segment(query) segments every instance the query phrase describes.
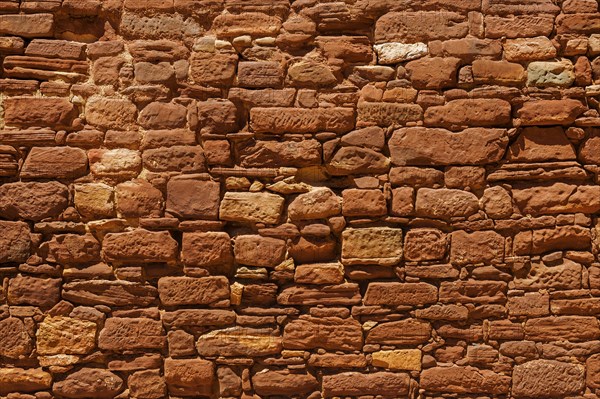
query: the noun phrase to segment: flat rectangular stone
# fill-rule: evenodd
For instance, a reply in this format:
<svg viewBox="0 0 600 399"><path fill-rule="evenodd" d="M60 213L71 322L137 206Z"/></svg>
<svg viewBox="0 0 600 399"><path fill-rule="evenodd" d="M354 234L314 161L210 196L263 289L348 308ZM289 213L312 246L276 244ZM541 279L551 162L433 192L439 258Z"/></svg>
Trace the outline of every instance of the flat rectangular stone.
<svg viewBox="0 0 600 399"><path fill-rule="evenodd" d="M274 107L272 108L252 108L250 112L250 126L253 131L257 133L271 133L275 134L292 133L315 133L323 131L328 131L338 133L344 133L354 129L354 110L350 108L343 108L339 107L329 108L292 108Z"/></svg>

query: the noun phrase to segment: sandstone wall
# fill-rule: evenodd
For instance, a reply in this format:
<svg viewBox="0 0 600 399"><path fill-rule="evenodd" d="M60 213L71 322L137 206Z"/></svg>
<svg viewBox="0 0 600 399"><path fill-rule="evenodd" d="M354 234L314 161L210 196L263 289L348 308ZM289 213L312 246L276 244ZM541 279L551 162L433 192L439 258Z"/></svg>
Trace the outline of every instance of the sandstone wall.
<svg viewBox="0 0 600 399"><path fill-rule="evenodd" d="M600 15L597 0L0 0L0 397L14 399L83 398L373 398L595 398L600 386L600 113Z"/></svg>

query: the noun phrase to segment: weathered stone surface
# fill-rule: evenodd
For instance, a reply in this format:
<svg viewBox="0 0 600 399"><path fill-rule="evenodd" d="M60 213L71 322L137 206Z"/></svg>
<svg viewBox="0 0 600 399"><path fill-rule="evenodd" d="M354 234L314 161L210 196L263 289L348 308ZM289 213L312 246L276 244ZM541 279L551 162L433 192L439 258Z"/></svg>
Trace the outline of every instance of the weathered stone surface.
<svg viewBox="0 0 600 399"><path fill-rule="evenodd" d="M259 235L241 235L236 238L234 249L236 263L253 266L272 267L279 265L284 260L286 253L286 244L284 240L268 237L262 237Z"/></svg>
<svg viewBox="0 0 600 399"><path fill-rule="evenodd" d="M141 126L148 129L171 129L184 127L186 122L187 108L183 105L171 103L154 102L147 105L139 114L138 121Z"/></svg>
<svg viewBox="0 0 600 399"><path fill-rule="evenodd" d="M307 193L299 194L288 206L288 215L293 220L321 219L340 214L341 210L341 198L336 195L330 188L324 187L322 188L316 188Z"/></svg>
<svg viewBox="0 0 600 399"><path fill-rule="evenodd" d="M426 126L443 127L454 130L458 127L469 126L480 126L484 127L493 126L503 126L509 123L511 119L511 107L509 103L503 100L497 99L460 99L453 100L442 106L435 106L427 109L424 116L424 121Z"/></svg>
<svg viewBox="0 0 600 399"><path fill-rule="evenodd" d="M444 282L440 285L439 294L440 302L447 303L479 303L483 304L492 303L503 303L506 299L506 295L507 283L499 281L488 281L466 280L467 281Z"/></svg>
<svg viewBox="0 0 600 399"><path fill-rule="evenodd" d="M223 198L220 205L219 214L220 219L224 220L244 222L260 222L270 224L277 224L283 212L284 198L278 195L267 193L247 193L227 192Z"/></svg>
<svg viewBox="0 0 600 399"><path fill-rule="evenodd" d="M584 367L581 365L566 363L553 360L539 359L541 360L533 360L523 364L515 366L513 373L513 379L511 393L518 398L524 397L533 398L559 398L579 393L585 386L585 374Z"/></svg>
<svg viewBox="0 0 600 399"><path fill-rule="evenodd" d="M207 268L214 267L221 267L227 271L232 264L234 260L230 236L224 232L191 232L189 233L184 233L182 243L182 260L186 266Z"/></svg>
<svg viewBox="0 0 600 399"><path fill-rule="evenodd" d="M600 330L596 317L571 316L551 316L549 317L530 319L525 323L525 338L529 340L546 342L551 341L566 340L576 342L597 339L600 335Z"/></svg>
<svg viewBox="0 0 600 399"><path fill-rule="evenodd" d="M25 222L16 222L0 221L0 263L7 263L16 262L18 263L25 262L29 256L31 251L31 239L29 227Z"/></svg>
<svg viewBox="0 0 600 399"><path fill-rule="evenodd" d="M538 61L529 63L527 70L527 83L529 86L544 87L568 87L575 81L575 75L573 65L570 60L563 60L559 62L547 62Z"/></svg>
<svg viewBox="0 0 600 399"><path fill-rule="evenodd" d="M582 162L588 164L593 164L600 165L600 135L596 135L587 139L580 148L578 158Z"/></svg>
<svg viewBox="0 0 600 399"><path fill-rule="evenodd" d="M347 264L376 264L390 266L399 263L402 257L402 244L403 242L401 229L385 228L362 228L358 229L347 229L343 232L342 239L342 263Z"/></svg>
<svg viewBox="0 0 600 399"><path fill-rule="evenodd" d="M342 319L338 317L326 317L322 318L308 317L297 319L292 321L285 326L283 334L283 347L287 349L298 349L305 350L319 348L334 350L361 350L363 337L361 326L358 322L352 319Z"/></svg>
<svg viewBox="0 0 600 399"><path fill-rule="evenodd" d="M427 391L434 392L476 393L484 393L496 395L501 394L507 394L509 390L510 376L501 375L488 370L482 370L468 366L464 367L458 366L450 367L435 367L424 370L421 374L421 387Z"/></svg>
<svg viewBox="0 0 600 399"><path fill-rule="evenodd" d="M340 176L358 174L386 173L389 169L390 165L390 160L384 155L376 151L367 148L355 147L341 147L335 154L331 160L327 165L327 169L328 173L334 176Z"/></svg>
<svg viewBox="0 0 600 399"><path fill-rule="evenodd" d="M95 348L96 324L92 322L68 317L56 316L58 317L46 317L39 327L36 333L36 344L37 352L43 355L72 354L88 354Z"/></svg>
<svg viewBox="0 0 600 399"><path fill-rule="evenodd" d="M107 319L98 337L98 346L100 349L118 352L122 351L142 349L161 349L165 346L166 338L161 322L146 318L124 318L112 317Z"/></svg>
<svg viewBox="0 0 600 399"><path fill-rule="evenodd" d="M82 176L87 173L88 158L82 149L69 147L33 147L30 151L21 171L21 177L27 178L48 179L54 178L61 179L74 179Z"/></svg>
<svg viewBox="0 0 600 399"><path fill-rule="evenodd" d="M276 331L265 328L260 329L239 327L234 327L226 329L212 331L199 337L196 347L200 356L228 356L259 357L271 355L279 353L282 348L282 341L281 337Z"/></svg>
<svg viewBox="0 0 600 399"><path fill-rule="evenodd" d="M394 12L388 13L377 20L375 27L375 38L376 42L395 41L405 43L427 42L433 40L441 40L462 37L466 36L468 29L467 19L462 15L454 12L438 11L421 11L419 12Z"/></svg>
<svg viewBox="0 0 600 399"><path fill-rule="evenodd" d="M212 385L214 380L215 368L214 364L209 361L201 359L165 359L164 372L165 379L169 392L176 395L185 396L211 395L213 391Z"/></svg>
<svg viewBox="0 0 600 399"><path fill-rule="evenodd" d="M482 231L470 233L463 231L456 231L451 234L451 245L450 260L453 264L462 265L468 265L484 263L485 264L496 264L504 262L504 237L493 231Z"/></svg>
<svg viewBox="0 0 600 399"><path fill-rule="evenodd" d="M224 277L215 276L215 277L194 278L186 277L165 277L160 279L158 283L158 290L160 299L163 304L167 306L190 305L205 305L225 299L229 299L229 287L228 280Z"/></svg>
<svg viewBox="0 0 600 399"><path fill-rule="evenodd" d="M437 302L437 287L426 283L391 283L370 283L365 293L364 302L365 305L388 305L392 306L401 305L417 306L431 304Z"/></svg>
<svg viewBox="0 0 600 399"><path fill-rule="evenodd" d="M60 296L60 291L61 279L51 278L33 277L20 275L10 279L8 287L8 302L12 305L30 305L45 308L49 308L59 302Z"/></svg>
<svg viewBox="0 0 600 399"><path fill-rule="evenodd" d="M166 231L158 232L153 232L142 229L137 229L129 232L119 233L111 233L107 234L103 241L103 255L106 260L126 263L137 262L165 262L177 258L178 243Z"/></svg>
<svg viewBox="0 0 600 399"><path fill-rule="evenodd" d="M338 133L348 132L354 128L354 111L349 108L324 108L310 109L273 107L275 108L253 108L250 113L250 127L257 133L271 133L275 134L290 133L308 133L322 131L330 131Z"/></svg>
<svg viewBox="0 0 600 399"><path fill-rule="evenodd" d="M513 86L519 86L525 79L526 74L524 69L520 64L503 61L481 60L475 60L472 65L472 70L474 81L480 84L493 84ZM527 72L528 84L532 78L529 68Z"/></svg>
<svg viewBox="0 0 600 399"><path fill-rule="evenodd" d="M269 141L257 141L248 146L244 146L240 151L240 164L244 167L281 167L285 166L292 167L304 167L321 164L321 144L315 140L303 140L301 141L287 141L283 142Z"/></svg>
<svg viewBox="0 0 600 399"><path fill-rule="evenodd" d="M339 263L325 263L321 264L308 264L295 266L294 280L296 283L311 284L341 284L344 280L344 269Z"/></svg>
<svg viewBox="0 0 600 399"><path fill-rule="evenodd" d="M26 356L30 354L33 348L32 340L27 331L25 324L19 319L15 317L10 317L0 321L0 356L16 359L22 356Z"/></svg>
<svg viewBox="0 0 600 399"><path fill-rule="evenodd" d="M406 395L408 394L410 378L407 374L402 373L380 372L365 374L357 372L348 372L344 373L324 376L323 381L323 393L325 398L341 396L379 395L387 396Z"/></svg>
<svg viewBox="0 0 600 399"><path fill-rule="evenodd" d="M447 250L447 239L445 234L437 229L424 228L410 230L405 234L404 255L405 259L411 261L420 261L439 260L444 258Z"/></svg>
<svg viewBox="0 0 600 399"><path fill-rule="evenodd" d="M105 98L96 98L89 101L86 106L86 119L91 124L102 128L123 129L134 123L136 119L137 110L134 104L128 100Z"/></svg>
<svg viewBox="0 0 600 399"><path fill-rule="evenodd" d="M226 310L188 309L176 310L176 311L163 313L162 320L166 327L190 327L213 326L223 326L235 323L236 314L232 311Z"/></svg>
<svg viewBox="0 0 600 399"><path fill-rule="evenodd" d="M398 350L390 350L374 352L372 355L372 362L373 366L386 368L392 370L421 371L421 360L422 354L420 350L416 349L400 349Z"/></svg>
<svg viewBox="0 0 600 399"><path fill-rule="evenodd" d="M54 217L61 213L68 205L68 190L66 186L57 182L40 183L34 182L18 183L8 183L0 186L0 215L8 219L22 219L38 221L48 217Z"/></svg>
<svg viewBox="0 0 600 399"><path fill-rule="evenodd" d="M143 179L137 179L132 181L119 184L116 188L116 206L118 213L124 217L158 217L162 215L163 199L162 192Z"/></svg>
<svg viewBox="0 0 600 399"><path fill-rule="evenodd" d="M220 194L220 183L209 180L198 180L182 178L183 179L170 179L167 185L167 192L166 211L174 215L182 218L199 219L207 219L212 220L217 219L219 210Z"/></svg>
<svg viewBox="0 0 600 399"><path fill-rule="evenodd" d="M420 89L442 89L456 85L457 79L457 70L461 59L449 57L445 58L439 57L424 58L407 63L406 68L411 81L414 87Z"/></svg>
<svg viewBox="0 0 600 399"><path fill-rule="evenodd" d="M589 229L579 226L560 226L555 229L542 229L520 232L515 236L514 245L514 250L517 255L530 254L540 254L554 250L567 249L583 250L591 248L591 235Z"/></svg>
<svg viewBox="0 0 600 399"><path fill-rule="evenodd" d="M90 170L95 176L112 180L123 181L137 177L142 168L142 160L138 151L120 148L111 150L97 149L91 149L88 153L90 164Z"/></svg>
<svg viewBox="0 0 600 399"><path fill-rule="evenodd" d="M389 141L390 154L393 165L449 165L456 164L477 165L498 162L502 157L508 144L508 138L504 129L493 129L469 128L457 133L442 129L419 127L410 127L396 130Z"/></svg>
<svg viewBox="0 0 600 399"><path fill-rule="evenodd" d="M576 158L575 151L572 145L565 135L562 128L558 127L543 128L535 127L529 127L523 129L516 141L511 145L507 154L506 159L517 162L532 162L559 161L572 160Z"/></svg>
<svg viewBox="0 0 600 399"><path fill-rule="evenodd" d="M525 102L521 108L517 111L517 115L521 120L522 125L530 126L533 125L567 125L573 123L576 118L587 109L578 101L571 99L563 100L549 100L529 101Z"/></svg>
<svg viewBox="0 0 600 399"><path fill-rule="evenodd" d="M549 185L540 185L533 187L518 189L513 189L512 193L516 204L523 213L535 215L542 214L571 213L581 212L584 213L594 213L600 210L600 187L594 186L581 186L571 185L564 183L559 182Z"/></svg>
<svg viewBox="0 0 600 399"><path fill-rule="evenodd" d="M96 368L83 368L71 374L64 380L56 382L53 386L53 392L67 398L87 398L91 396L101 399L107 399L115 397L123 388L123 380L118 376L110 371Z"/></svg>
<svg viewBox="0 0 600 399"><path fill-rule="evenodd" d="M388 43L376 44L373 47L377 54L378 58L378 63L386 65L389 64L396 64L405 61L422 57L428 53L428 48L426 43L417 43L409 44L393 42Z"/></svg>
<svg viewBox="0 0 600 399"><path fill-rule="evenodd" d="M387 214L387 204L383 191L376 189L371 190L361 189L347 189L342 192L343 201L342 210L342 214L345 216L357 217L361 216L366 217L375 217Z"/></svg>
<svg viewBox="0 0 600 399"><path fill-rule="evenodd" d="M126 306L132 305L137 306L147 306L153 302L157 296L157 290L152 286L135 282L123 281L95 280L88 281L70 282L63 285L63 290L62 294L63 298L78 304L89 305Z"/></svg>
<svg viewBox="0 0 600 399"><path fill-rule="evenodd" d="M21 97L15 97L4 100L3 104L4 108L4 120L7 125L22 126L55 127L69 127L78 113L74 105L65 99L59 98L43 98Z"/></svg>
<svg viewBox="0 0 600 399"><path fill-rule="evenodd" d="M379 126L399 125L403 125L408 122L412 122L420 120L423 114L423 110L419 105L413 104L386 103L380 102L369 102L365 101L358 104L358 113L357 120L361 122L367 122L374 123Z"/></svg>
<svg viewBox="0 0 600 399"><path fill-rule="evenodd" d="M74 206L83 218L102 218L114 216L114 191L112 187L103 183L84 183L82 184L74 184Z"/></svg>
<svg viewBox="0 0 600 399"><path fill-rule="evenodd" d="M260 395L286 395L292 392L295 394L307 394L319 389L319 384L316 378L310 374L302 373L291 373L283 371L279 371L263 370L252 377L253 386L256 392Z"/></svg>
<svg viewBox="0 0 600 399"><path fill-rule="evenodd" d="M384 323L379 324L370 330L366 336L365 343L370 344L399 345L417 345L429 341L432 329L431 325L427 322L414 319L406 319L402 320Z"/></svg>
<svg viewBox="0 0 600 399"><path fill-rule="evenodd" d="M144 167L155 172L168 172L179 171L187 173L201 173L206 171L206 155L202 147L194 145L178 145L169 147L162 147L154 149L149 149L143 152L142 159Z"/></svg>
<svg viewBox="0 0 600 399"><path fill-rule="evenodd" d="M54 16L51 14L42 13L38 14L28 14L4 15L0 16L0 32L4 35L12 35L21 36L29 38L38 37L51 37L54 29Z"/></svg>
<svg viewBox="0 0 600 399"><path fill-rule="evenodd" d="M284 305L351 305L360 303L360 297L359 286L354 283L343 283L345 284L334 285L318 288L314 288L298 286L291 286L281 291L277 298L278 303Z"/></svg>
<svg viewBox="0 0 600 399"><path fill-rule="evenodd" d="M142 399L158 399L165 396L167 392L167 387L164 378L160 373L160 370L143 370L135 372L129 376L127 383L132 396Z"/></svg>
<svg viewBox="0 0 600 399"><path fill-rule="evenodd" d="M293 62L288 68L287 78L293 87L329 87L334 85L337 83L337 79L329 67L325 64L308 59L302 59L297 62Z"/></svg>
<svg viewBox="0 0 600 399"><path fill-rule="evenodd" d="M452 189L434 189L422 188L417 191L416 202L416 213L421 216L433 218L448 219L454 217L467 217L477 212L479 208L479 203L477 198L474 194L464 191Z"/></svg>
<svg viewBox="0 0 600 399"><path fill-rule="evenodd" d="M0 394L7 394L13 392L34 392L36 391L50 389L52 382L52 375L41 368L29 369L15 368L0 368Z"/></svg>

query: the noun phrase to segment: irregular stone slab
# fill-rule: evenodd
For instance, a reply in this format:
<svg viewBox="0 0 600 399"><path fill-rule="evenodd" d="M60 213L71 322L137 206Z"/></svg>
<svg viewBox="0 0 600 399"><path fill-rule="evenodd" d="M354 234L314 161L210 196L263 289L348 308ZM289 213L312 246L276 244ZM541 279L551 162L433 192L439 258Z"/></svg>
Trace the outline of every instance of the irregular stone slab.
<svg viewBox="0 0 600 399"><path fill-rule="evenodd" d="M481 60L475 60L472 65L473 76L475 83L482 84L494 84L510 86L520 86L525 80L526 76L524 68L520 64L503 61ZM531 77L527 75L529 79Z"/></svg>
<svg viewBox="0 0 600 399"><path fill-rule="evenodd" d="M536 127L528 127L523 129L517 139L510 147L506 157L509 161L524 162L538 162L575 160L576 156L573 146L564 133L563 129L559 127L542 128Z"/></svg>
<svg viewBox="0 0 600 399"><path fill-rule="evenodd" d="M429 392L479 393L494 394L507 394L509 390L509 385L511 380L511 376L502 375L489 370L482 370L472 367L453 366L451 367L435 367L423 370L420 377L422 388Z"/></svg>
<svg viewBox="0 0 600 399"><path fill-rule="evenodd" d="M427 42L435 40L440 40L458 38L466 36L468 31L468 23L465 15L452 12L442 11L428 11L408 12L405 11L401 12L391 12L384 15L378 19L375 25L375 41L378 43L396 41L394 42L410 43Z"/></svg>
<svg viewBox="0 0 600 399"><path fill-rule="evenodd" d="M429 341L432 330L430 323L421 320L411 319L406 319L398 321L381 323L377 325L369 331L366 337L365 343L370 344L395 345L417 345Z"/></svg>
<svg viewBox="0 0 600 399"><path fill-rule="evenodd" d="M482 304L497 303L504 303L506 300L507 283L500 281L488 281L467 280L463 281L442 282L439 291L439 296L440 302L447 303L478 303Z"/></svg>
<svg viewBox="0 0 600 399"><path fill-rule="evenodd" d="M253 386L257 394L266 396L273 395L300 395L307 394L319 389L320 384L313 375L306 373L294 373L287 371L278 371L265 369L255 374L252 378Z"/></svg>
<svg viewBox="0 0 600 399"><path fill-rule="evenodd" d="M519 189L515 188L512 192L515 203L524 214L538 215L543 214L576 213L578 212L585 213L597 213L600 209L600 186L579 186L558 182L551 184L541 185Z"/></svg>
<svg viewBox="0 0 600 399"><path fill-rule="evenodd" d="M337 82L337 80L330 67L326 64L309 59L302 59L297 62L293 62L288 66L287 79L291 85L297 87L318 88L334 86Z"/></svg>
<svg viewBox="0 0 600 399"><path fill-rule="evenodd" d="M167 185L167 193L166 210L174 215L183 218L216 220L218 216L220 197L220 183L209 180L200 180L184 178L171 178Z"/></svg>
<svg viewBox="0 0 600 399"><path fill-rule="evenodd" d="M526 276L522 277L515 277L514 283L516 289L537 290L549 288L560 290L573 290L581 288L582 266L568 259L564 259L561 265L546 266L541 262L532 262L529 270Z"/></svg>
<svg viewBox="0 0 600 399"><path fill-rule="evenodd" d="M170 312L164 312L162 315L162 320L165 326L170 327L178 327L176 328L189 327L220 326L234 324L236 317L235 312L228 310L189 309L181 309Z"/></svg>
<svg viewBox="0 0 600 399"><path fill-rule="evenodd" d="M509 141L506 129L494 129L472 128L466 129L460 132L454 132L444 129L420 127L400 128L394 132L388 144L392 163L396 165L480 165L498 162L503 156Z"/></svg>
<svg viewBox="0 0 600 399"><path fill-rule="evenodd" d="M283 289L277 298L277 302L282 305L352 305L359 304L361 300L361 296L359 290L359 286L354 283L344 283L344 284L325 286L327 287L314 288L299 286L293 286Z"/></svg>
<svg viewBox="0 0 600 399"><path fill-rule="evenodd" d="M590 137L580 146L578 159L583 163L600 165L600 135L595 135Z"/></svg>
<svg viewBox="0 0 600 399"><path fill-rule="evenodd" d="M15 97L5 99L3 103L4 111L4 120L7 125L24 126L50 127L57 130L61 127L70 127L74 119L78 116L78 112L75 106L66 99L58 98ZM0 17L6 17L6 15Z"/></svg>
<svg viewBox="0 0 600 399"><path fill-rule="evenodd" d="M33 39L26 48L25 55L30 56L35 56L51 58L68 59L80 59L84 57L85 53L86 45L83 43L73 41L40 39Z"/></svg>
<svg viewBox="0 0 600 399"><path fill-rule="evenodd" d="M558 62L538 61L529 63L527 70L527 86L546 87L567 87L571 86L575 79L574 67L570 60L565 59Z"/></svg>
<svg viewBox="0 0 600 399"><path fill-rule="evenodd" d="M90 170L95 177L113 179L119 181L123 181L137 177L142 169L142 160L139 152L132 150L121 148L108 150L104 149L91 149L88 153L90 164Z"/></svg>
<svg viewBox="0 0 600 399"><path fill-rule="evenodd" d="M566 99L562 100L547 100L529 101L525 102L521 108L517 112L517 116L521 119L521 124L525 126L536 125L569 125L573 123L577 117L583 113L586 109L579 101L572 99Z"/></svg>
<svg viewBox="0 0 600 399"><path fill-rule="evenodd" d="M348 372L340 374L323 376L323 395L327 398L342 396L380 395L392 397L395 397L408 395L410 378L408 374L402 373L380 372L365 374L357 372Z"/></svg>
<svg viewBox="0 0 600 399"><path fill-rule="evenodd" d="M220 87L231 85L235 74L238 57L234 54L207 53L201 52L192 54L191 63L190 75L195 82L201 84Z"/></svg>
<svg viewBox="0 0 600 399"><path fill-rule="evenodd" d="M52 382L52 375L41 368L29 369L15 368L0 368L0 394L6 394L14 392L33 392L50 389Z"/></svg>
<svg viewBox="0 0 600 399"><path fill-rule="evenodd" d="M600 329L596 317L576 316L550 316L548 317L529 319L525 322L525 338L529 340L545 342L566 340L574 342L581 342L598 339L600 336Z"/></svg>
<svg viewBox="0 0 600 399"><path fill-rule="evenodd" d="M111 317L106 319L104 327L98 337L98 346L100 349L118 352L141 349L163 349L167 340L161 322L146 318L125 318Z"/></svg>
<svg viewBox="0 0 600 399"><path fill-rule="evenodd" d="M149 129L173 129L185 127L187 112L187 108L181 104L157 102L152 102L145 107L140 113L138 119L138 123L143 127Z"/></svg>
<svg viewBox="0 0 600 399"><path fill-rule="evenodd" d="M380 228L376 227L374 228L346 229L342 234L342 264L373 264L389 266L399 263L402 258L402 247L403 241L401 229L386 228L382 227Z"/></svg>
<svg viewBox="0 0 600 399"><path fill-rule="evenodd" d="M54 17L52 14L44 13L38 14L25 14L3 15L0 16L0 34L19 36L30 38L37 37L52 37L54 29Z"/></svg>
<svg viewBox="0 0 600 399"><path fill-rule="evenodd" d="M195 278L187 277L164 277L158 280L158 290L161 303L165 306L196 305L206 305L226 299L230 298L229 283L226 277L220 276Z"/></svg>
<svg viewBox="0 0 600 399"><path fill-rule="evenodd" d="M540 37L530 38L507 39L503 44L504 56L508 61L515 62L522 62L535 61L555 58L557 53L556 49L549 38L541 35Z"/></svg>
<svg viewBox="0 0 600 399"><path fill-rule="evenodd" d="M420 349L400 349L396 350L377 351L372 354L372 364L373 366L386 368L392 370L421 371L421 358L422 354Z"/></svg>
<svg viewBox="0 0 600 399"><path fill-rule="evenodd" d="M422 188L417 191L416 202L416 212L419 216L444 219L449 219L455 217L467 217L475 213L479 210L479 202L477 197L472 193L465 191L453 189L436 189Z"/></svg>
<svg viewBox="0 0 600 399"><path fill-rule="evenodd" d="M212 331L199 337L196 347L200 356L221 356L248 357L252 358L266 356L280 353L282 349L282 340L277 331L266 328L261 329L240 327L234 327L226 329Z"/></svg>
<svg viewBox="0 0 600 399"><path fill-rule="evenodd" d="M88 101L86 108L86 119L91 124L103 128L109 128L122 130L135 123L137 112L136 106L128 100L123 99L101 98L95 98Z"/></svg>
<svg viewBox="0 0 600 399"><path fill-rule="evenodd" d="M218 37L231 38L244 35L249 35L254 37L273 36L280 32L281 26L281 19L278 17L259 12L248 12L241 14L221 14L215 18L212 27L215 31Z"/></svg>
<svg viewBox="0 0 600 399"><path fill-rule="evenodd" d="M65 147L33 147L30 151L21 170L21 177L27 178L46 179L50 179L54 178L61 179L75 179L87 174L88 159L85 151L79 148Z"/></svg>
<svg viewBox="0 0 600 399"><path fill-rule="evenodd" d="M0 321L0 356L16 359L30 354L33 348L32 340L28 333L25 325L21 319L14 317L10 317Z"/></svg>
<svg viewBox="0 0 600 399"><path fill-rule="evenodd" d="M123 388L123 380L118 376L110 371L96 368L84 368L68 375L66 379L55 383L53 386L53 392L66 398L81 399L93 397L100 399L110 399L115 397Z"/></svg>
<svg viewBox="0 0 600 399"><path fill-rule="evenodd" d="M344 280L344 270L342 265L338 263L324 263L320 264L308 264L296 266L294 277L294 281L297 283L308 284L341 284Z"/></svg>
<svg viewBox="0 0 600 399"><path fill-rule="evenodd" d="M219 213L221 220L237 221L242 222L260 222L270 224L277 224L283 211L284 198L278 195L267 193L233 192L226 192L221 202Z"/></svg>
<svg viewBox="0 0 600 399"><path fill-rule="evenodd" d="M530 38L542 36L549 37L554 29L554 16L550 15L515 15L506 17L500 16L487 15L484 17L485 35L486 38L500 38L505 37L509 39L522 38Z"/></svg>
<svg viewBox="0 0 600 399"><path fill-rule="evenodd" d="M281 107L263 108L258 108L252 108L250 112L250 126L253 131L257 133L271 133L275 134L292 133L315 133L321 131L329 131L337 133L344 133L354 129L354 110L350 108L340 108L342 107L309 109L299 108L285 108Z"/></svg>
<svg viewBox="0 0 600 399"><path fill-rule="evenodd" d="M429 304L437 302L437 287L426 283L401 283L387 282L375 283L369 283L365 294L364 301L364 305L379 305L396 306L401 305L416 306Z"/></svg>
<svg viewBox="0 0 600 399"><path fill-rule="evenodd" d="M0 186L0 216L10 219L23 219L37 221L50 217L58 216L68 205L68 188L63 184L56 182L49 182L45 183L39 182L17 182L13 183L7 183Z"/></svg>
<svg viewBox="0 0 600 399"><path fill-rule="evenodd" d="M201 359L170 359L165 359L164 369L165 380L170 393L176 395L184 396L211 395L212 391L212 386L214 381L215 367L213 362Z"/></svg>
<svg viewBox="0 0 600 399"><path fill-rule="evenodd" d="M461 127L476 126L487 127L508 125L511 120L511 105L506 101L499 99L459 99L453 100L442 106L434 106L427 109L424 116L425 126L444 127L456 130Z"/></svg>
<svg viewBox="0 0 600 399"><path fill-rule="evenodd" d="M46 317L43 322L39 324L36 334L36 344L37 352L42 355L73 354L77 354L82 355L90 353L96 347L96 324L90 321L68 317L56 316L54 317Z"/></svg>
<svg viewBox="0 0 600 399"><path fill-rule="evenodd" d="M291 321L285 326L283 334L283 347L287 349L295 349L306 350L320 348L331 350L340 350L349 351L361 349L363 336L361 326L357 321L351 318L345 319L337 317L315 317L307 316Z"/></svg>
<svg viewBox="0 0 600 399"><path fill-rule="evenodd" d="M89 280L91 281L77 281L64 284L62 294L63 298L75 303L85 305L128 306L135 306L144 307L150 305L157 298L157 289L150 285L144 285L140 283L127 281Z"/></svg>
<svg viewBox="0 0 600 399"><path fill-rule="evenodd" d="M409 44L393 42L388 43L376 44L373 47L377 54L378 58L378 63L382 65L394 64L422 57L428 53L428 46L424 43L415 43Z"/></svg>
<svg viewBox="0 0 600 399"><path fill-rule="evenodd" d="M45 308L50 308L60 301L60 287L62 279L45 278L19 275L10 279L8 289L8 303L12 305L30 305Z"/></svg>
<svg viewBox="0 0 600 399"><path fill-rule="evenodd" d="M577 395L585 388L585 368L581 365L568 363L551 360L540 359L527 362L514 367L511 393L517 398L563 398L572 395Z"/></svg>
<svg viewBox="0 0 600 399"><path fill-rule="evenodd" d="M232 244L230 236L224 232L190 232L183 234L182 247L182 260L186 266L197 267L223 267L223 269L227 269L232 265L234 260Z"/></svg>
<svg viewBox="0 0 600 399"><path fill-rule="evenodd" d="M280 264L285 259L286 251L286 242L280 239L269 237L263 237L259 235L240 235L235 238L234 254L237 263L246 265L264 267L274 267Z"/></svg>
<svg viewBox="0 0 600 399"><path fill-rule="evenodd" d="M30 254L31 248L31 238L28 224L24 222L18 222L0 221L0 263L21 263L26 261Z"/></svg>
<svg viewBox="0 0 600 399"><path fill-rule="evenodd" d="M255 141L250 145L242 147L239 152L240 160L241 167L304 167L321 164L321 144L315 140L303 140L301 141L286 141L282 142L270 141Z"/></svg>
<svg viewBox="0 0 600 399"><path fill-rule="evenodd" d="M293 220L321 219L341 214L342 201L329 187L322 187L313 189L307 193L300 194L296 198L292 200L288 206L288 215Z"/></svg>
<svg viewBox="0 0 600 399"><path fill-rule="evenodd" d="M493 231L480 231L469 233L462 231L456 231L451 234L451 248L450 259L451 263L459 265L486 264L497 264L504 262L504 237Z"/></svg>
<svg viewBox="0 0 600 399"><path fill-rule="evenodd" d="M434 229L424 228L422 229L414 229L407 232L405 237L404 256L406 260L415 261L422 261L443 259L447 250L447 237L440 230Z"/></svg>
<svg viewBox="0 0 600 399"><path fill-rule="evenodd" d="M383 127L386 127L392 125L403 125L409 122L421 120L423 115L423 110L419 105L415 104L386 103L380 102L371 102L363 101L358 104L358 111L357 120L361 122L371 122Z"/></svg>
<svg viewBox="0 0 600 399"><path fill-rule="evenodd" d="M390 160L384 155L379 152L366 148L350 146L340 148L332 158L330 162L326 165L327 171L330 175L337 176L341 176L357 174L374 174L387 173L390 166Z"/></svg>
<svg viewBox="0 0 600 399"><path fill-rule="evenodd" d="M558 226L555 228L519 232L515 237L513 246L516 255L540 254L552 251L569 249L574 250L590 250L592 244L591 239L591 233L589 229L581 226L571 225L573 226Z"/></svg>
<svg viewBox="0 0 600 399"><path fill-rule="evenodd" d="M407 63L405 67L407 71L413 87L420 89L440 89L454 87L457 82L457 71L461 61L460 59L452 57L433 57L429 58L423 58Z"/></svg>
<svg viewBox="0 0 600 399"><path fill-rule="evenodd" d="M106 235L103 241L103 254L106 260L110 261L123 263L140 262L166 262L177 259L178 248L178 244L167 231L153 232L142 229L137 229L129 232L119 233L110 233Z"/></svg>

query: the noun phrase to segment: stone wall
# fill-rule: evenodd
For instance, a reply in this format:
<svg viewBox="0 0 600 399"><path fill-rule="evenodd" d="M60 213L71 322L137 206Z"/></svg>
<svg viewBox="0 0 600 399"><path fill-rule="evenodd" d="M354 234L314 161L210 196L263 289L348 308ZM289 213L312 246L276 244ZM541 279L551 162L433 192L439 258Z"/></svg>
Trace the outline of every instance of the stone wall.
<svg viewBox="0 0 600 399"><path fill-rule="evenodd" d="M600 113L600 13L595 0L0 0L0 397L14 399L85 398L373 398L598 398L600 388Z"/></svg>

